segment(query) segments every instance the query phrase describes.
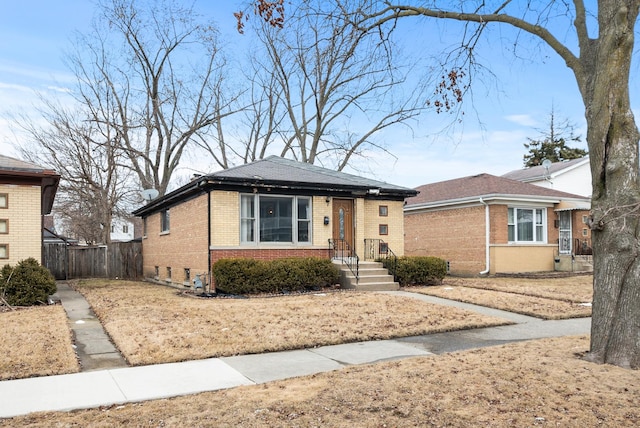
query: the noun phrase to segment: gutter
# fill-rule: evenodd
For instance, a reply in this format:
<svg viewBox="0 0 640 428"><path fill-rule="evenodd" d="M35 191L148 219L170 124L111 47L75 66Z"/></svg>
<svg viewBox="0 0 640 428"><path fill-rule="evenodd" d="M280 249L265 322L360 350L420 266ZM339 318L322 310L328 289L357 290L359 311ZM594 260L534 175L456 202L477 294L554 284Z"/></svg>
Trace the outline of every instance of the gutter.
<svg viewBox="0 0 640 428"><path fill-rule="evenodd" d="M490 270L490 220L489 205L484 201L482 197L479 197L479 202L485 206L485 270L479 272L479 275L487 275Z"/></svg>

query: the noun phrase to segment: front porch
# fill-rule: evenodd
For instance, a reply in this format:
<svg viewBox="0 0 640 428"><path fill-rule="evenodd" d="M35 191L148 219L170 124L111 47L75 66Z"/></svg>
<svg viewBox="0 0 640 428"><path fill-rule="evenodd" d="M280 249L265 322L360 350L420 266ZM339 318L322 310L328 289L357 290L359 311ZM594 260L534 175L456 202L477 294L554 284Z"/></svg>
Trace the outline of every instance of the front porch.
<svg viewBox="0 0 640 428"><path fill-rule="evenodd" d="M380 239L365 239L363 259L358 255L353 247L346 240L335 240L329 239L329 246L332 261L341 268L340 282L341 288L363 291L391 291L399 289L399 284L395 280L394 275L387 270L379 260L396 256L393 251L386 242Z"/></svg>

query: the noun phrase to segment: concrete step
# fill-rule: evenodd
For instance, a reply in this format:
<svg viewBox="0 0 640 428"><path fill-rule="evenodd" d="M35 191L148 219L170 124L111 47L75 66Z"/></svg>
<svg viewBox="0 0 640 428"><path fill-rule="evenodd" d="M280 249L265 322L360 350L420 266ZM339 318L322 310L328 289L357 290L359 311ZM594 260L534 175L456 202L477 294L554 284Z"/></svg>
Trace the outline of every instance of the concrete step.
<svg viewBox="0 0 640 428"><path fill-rule="evenodd" d="M341 277L340 282L342 288L370 291L391 291L399 289L399 284L393 280L393 276L389 274L387 270L383 268L381 263L377 262L360 262L358 271L359 279L357 282L354 275L346 265L340 266L341 270Z"/></svg>

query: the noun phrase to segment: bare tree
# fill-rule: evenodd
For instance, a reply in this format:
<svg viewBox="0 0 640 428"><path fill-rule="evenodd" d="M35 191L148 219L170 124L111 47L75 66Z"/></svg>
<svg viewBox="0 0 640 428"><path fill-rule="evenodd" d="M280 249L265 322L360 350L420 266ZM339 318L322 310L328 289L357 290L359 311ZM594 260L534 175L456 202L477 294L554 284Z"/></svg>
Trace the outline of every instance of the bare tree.
<svg viewBox="0 0 640 428"><path fill-rule="evenodd" d="M118 131L98 119L102 116L95 116L94 112L66 107L57 100L41 97L42 105L39 109L40 119L46 121L46 126L24 115L13 122L26 131L28 143L21 145L22 155L29 160L42 164L50 165L61 175L61 179L54 209L55 217L63 224L67 235L89 243L110 243L110 228L113 216L124 216L139 196L137 192L131 192L130 170L123 165L126 157L118 145Z"/></svg>
<svg viewBox="0 0 640 428"><path fill-rule="evenodd" d="M364 155L367 149L386 150L374 138L379 132L394 125L404 124L419 114L427 105L418 103L414 93L404 97L399 89L404 82L409 68L389 60L391 40L381 40L378 35L360 31L342 14L342 9L336 5L326 8L328 2L310 1L303 2L293 9L287 21L286 31L281 31L270 23L257 22L258 37L267 53L267 60L257 64L263 66L263 72L257 75L270 75L273 79L261 81L268 104L254 103L255 125L261 120L260 126L264 129L262 144L278 147L281 156L289 156L311 164L321 162L342 171L354 156ZM272 115L265 122L264 109L265 104Z"/></svg>
<svg viewBox="0 0 640 428"><path fill-rule="evenodd" d="M156 188L161 195L165 193L185 151L197 143L205 144L218 135L216 128L221 117L231 114L230 105L235 97L223 99L221 90L225 77L225 61L219 49L217 31L211 25L199 23L194 9L181 6L181 2L163 1L107 0L100 4L100 14L91 34L78 39L76 51L68 60L80 82L78 101L94 111L104 111L100 105L108 101L112 109L100 119L107 122L118 131L118 140L129 157L131 167L138 177L142 188Z"/></svg>

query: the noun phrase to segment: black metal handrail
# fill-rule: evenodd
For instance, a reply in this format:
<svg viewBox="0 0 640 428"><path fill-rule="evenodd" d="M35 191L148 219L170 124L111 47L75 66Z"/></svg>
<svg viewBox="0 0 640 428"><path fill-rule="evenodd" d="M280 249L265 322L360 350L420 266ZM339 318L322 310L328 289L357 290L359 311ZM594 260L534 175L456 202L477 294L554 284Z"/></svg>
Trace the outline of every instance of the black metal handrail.
<svg viewBox="0 0 640 428"><path fill-rule="evenodd" d="M332 260L339 260L347 266L356 279L356 284L359 282L359 258L355 251L345 239L329 239L329 244L330 256Z"/></svg>
<svg viewBox="0 0 640 428"><path fill-rule="evenodd" d="M590 241L587 239L583 239L577 238L575 239L574 254L577 255L592 255L593 253Z"/></svg>
<svg viewBox="0 0 640 428"><path fill-rule="evenodd" d="M372 239L368 238L364 240L365 248L365 260L371 260L378 261L389 260L389 262L384 263L389 273L393 276L395 281L397 278L396 274L397 268L397 257L396 255L385 241L381 239Z"/></svg>

